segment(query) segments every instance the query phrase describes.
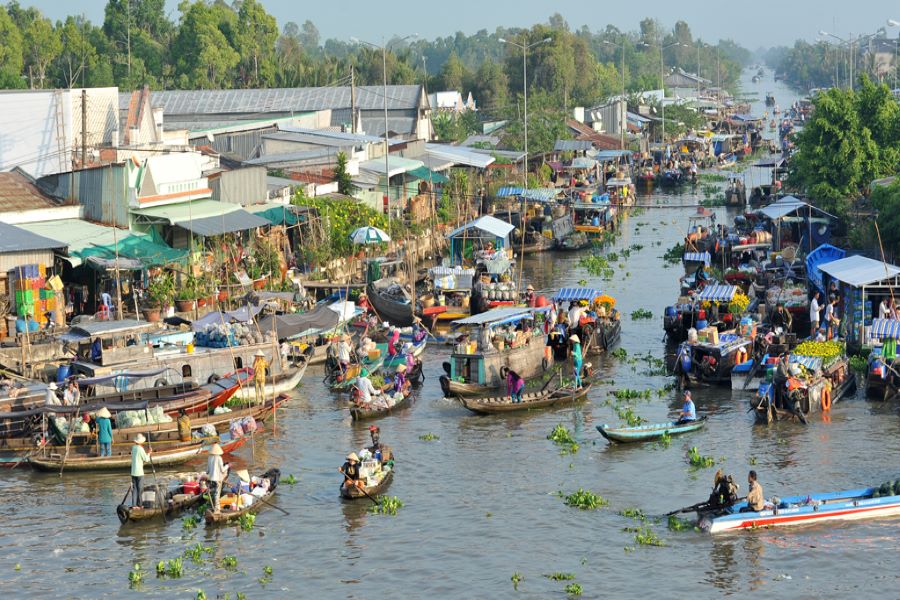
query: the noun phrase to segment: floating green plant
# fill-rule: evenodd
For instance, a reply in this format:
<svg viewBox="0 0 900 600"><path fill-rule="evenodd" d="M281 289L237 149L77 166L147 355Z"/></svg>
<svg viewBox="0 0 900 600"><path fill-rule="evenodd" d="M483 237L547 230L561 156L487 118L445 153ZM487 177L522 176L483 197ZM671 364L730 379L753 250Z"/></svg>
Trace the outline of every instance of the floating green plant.
<svg viewBox="0 0 900 600"><path fill-rule="evenodd" d="M559 491L559 496L563 498L566 505L584 510L595 510L607 506L609 502L601 496L590 491L579 488L576 492L566 495Z"/></svg>
<svg viewBox="0 0 900 600"><path fill-rule="evenodd" d="M438 435L429 432L429 433L424 434L419 436L419 439L423 441L437 441L440 439Z"/></svg>
<svg viewBox="0 0 900 600"><path fill-rule="evenodd" d="M377 499L379 503L370 507L370 512L374 514L381 514L385 515L396 516L398 510L403 507L403 502L397 497L379 496Z"/></svg>

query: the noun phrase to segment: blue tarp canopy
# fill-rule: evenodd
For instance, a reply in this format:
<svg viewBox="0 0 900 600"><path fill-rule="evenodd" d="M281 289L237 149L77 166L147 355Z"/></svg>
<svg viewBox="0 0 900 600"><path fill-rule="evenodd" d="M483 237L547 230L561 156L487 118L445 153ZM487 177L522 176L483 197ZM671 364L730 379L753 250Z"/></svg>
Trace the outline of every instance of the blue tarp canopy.
<svg viewBox="0 0 900 600"><path fill-rule="evenodd" d="M821 292L825 292L823 281L822 273L819 267L828 263L844 258L846 255L846 251L828 244L823 244L816 248L807 256L806 260L807 276L810 283Z"/></svg>
<svg viewBox="0 0 900 600"><path fill-rule="evenodd" d="M704 262L707 266L710 265L711 257L709 252L685 252L683 256L683 261L688 262Z"/></svg>
<svg viewBox="0 0 900 600"><path fill-rule="evenodd" d="M590 169L594 167L597 163L596 159L584 157L577 157L572 160L571 165L568 165L569 168L578 169Z"/></svg>
<svg viewBox="0 0 900 600"><path fill-rule="evenodd" d="M701 301L720 302L730 302L738 291L736 286L720 284L716 284L714 285L707 285L700 293L697 298Z"/></svg>
<svg viewBox="0 0 900 600"><path fill-rule="evenodd" d="M247 323L251 322L256 315L262 310L263 305L245 305L232 311L212 312L192 322L192 327L194 331L201 331L210 325L229 324L234 322Z"/></svg>
<svg viewBox="0 0 900 600"><path fill-rule="evenodd" d="M557 191L555 188L533 188L525 190L523 187L510 186L500 187L495 197L501 198L510 197L523 197L529 200L545 202L549 202L556 197Z"/></svg>
<svg viewBox="0 0 900 600"><path fill-rule="evenodd" d="M820 369L823 363L823 359L819 357L796 355L792 354L789 359L789 363L796 363L802 365L808 369L814 371Z"/></svg>
<svg viewBox="0 0 900 600"><path fill-rule="evenodd" d="M632 151L626 150L601 150L592 155L595 160L602 162L606 162L618 159L624 156L630 155Z"/></svg>
<svg viewBox="0 0 900 600"><path fill-rule="evenodd" d="M900 339L900 321L887 319L873 319L871 329L870 337L882 339Z"/></svg>
<svg viewBox="0 0 900 600"><path fill-rule="evenodd" d="M750 114L736 114L731 117L733 120L746 122L761 121L763 120L762 117L756 117Z"/></svg>
<svg viewBox="0 0 900 600"><path fill-rule="evenodd" d="M553 301L567 301L586 300L591 301L602 294L601 290L590 288L561 288L553 297Z"/></svg>
<svg viewBox="0 0 900 600"><path fill-rule="evenodd" d="M460 236L465 232L475 229L482 231L498 238L504 239L516 228L508 223L490 215L484 215L461 226L448 234L447 238L455 238Z"/></svg>
<svg viewBox="0 0 900 600"><path fill-rule="evenodd" d="M503 308L496 308L480 314L453 321L453 325L481 325L486 324L493 327L513 322L532 317L535 313L542 312L548 312L551 307L546 307L537 309L525 307L505 307Z"/></svg>

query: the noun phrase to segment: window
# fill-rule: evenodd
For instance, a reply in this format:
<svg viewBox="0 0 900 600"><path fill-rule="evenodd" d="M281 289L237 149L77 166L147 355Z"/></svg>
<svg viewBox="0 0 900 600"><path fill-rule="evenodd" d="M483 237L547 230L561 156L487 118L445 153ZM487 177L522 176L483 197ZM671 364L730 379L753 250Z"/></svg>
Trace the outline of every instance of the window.
<svg viewBox="0 0 900 600"><path fill-rule="evenodd" d="M181 370L182 377L184 380L188 379L192 377L192 370L190 366L191 365L184 364Z"/></svg>
<svg viewBox="0 0 900 600"><path fill-rule="evenodd" d="M234 357L234 366L236 370L243 368L242 358L238 356Z"/></svg>

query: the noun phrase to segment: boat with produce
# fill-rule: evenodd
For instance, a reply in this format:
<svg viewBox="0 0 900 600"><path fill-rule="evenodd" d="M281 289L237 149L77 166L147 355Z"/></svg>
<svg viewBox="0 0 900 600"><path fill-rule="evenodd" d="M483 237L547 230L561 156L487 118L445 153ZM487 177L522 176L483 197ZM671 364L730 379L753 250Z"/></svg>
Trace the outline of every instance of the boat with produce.
<svg viewBox="0 0 900 600"><path fill-rule="evenodd" d="M197 506L208 498L205 482L200 481L199 473L177 477L172 487L171 482L161 483L157 486L143 486L141 495L145 497L140 506L131 506L123 502L116 507L116 514L123 525L129 522L140 522L162 517L165 521L171 516ZM130 487L125 499L131 495Z"/></svg>
<svg viewBox="0 0 900 600"><path fill-rule="evenodd" d="M866 374L866 395L871 398L887 400L896 396L900 390L900 364L897 360L897 339L900 339L900 320L873 319L871 328L870 339L880 341L872 345L872 349L867 357Z"/></svg>
<svg viewBox="0 0 900 600"><path fill-rule="evenodd" d="M234 521L247 514L255 514L266 506L274 495L278 486L281 474L279 469L274 468L267 471L257 478L256 486L248 493L234 494L225 494L220 497L220 508L218 512L209 507L205 512L204 517L207 526L223 525Z"/></svg>
<svg viewBox="0 0 900 600"><path fill-rule="evenodd" d="M598 425L597 429L603 437L612 442L625 443L645 442L668 436L678 435L698 430L706 424L707 416L702 416L695 421L687 422L672 422L634 426L616 427L605 424Z"/></svg>
<svg viewBox="0 0 900 600"><path fill-rule="evenodd" d="M601 241L606 232L615 229L615 222L618 209L611 203L609 194L594 194L590 202L574 202L571 207L572 217L575 231L584 233L590 241Z"/></svg>
<svg viewBox="0 0 900 600"><path fill-rule="evenodd" d="M67 472L76 471L122 471L131 469L131 451L130 446L126 449L114 450L114 455L105 457L97 456L96 449L77 448L72 446L67 457L64 450L62 453L55 452L31 456L28 461L36 470L56 472L63 470ZM179 443L153 449L152 458L154 467L165 467L180 464L199 456L206 443L201 441L190 441L192 442Z"/></svg>
<svg viewBox="0 0 900 600"><path fill-rule="evenodd" d="M697 339L684 342L678 348L675 360L674 371L680 386L686 388L692 385L731 385L733 368L738 364L744 363L752 353L753 341L733 331L719 333L716 328L707 327L697 333Z"/></svg>
<svg viewBox="0 0 900 600"><path fill-rule="evenodd" d="M365 498L376 498L384 492L392 481L394 474L394 464L395 458L392 452L391 458L387 463L380 465L375 461L363 461L360 467L360 480L364 481L364 486L361 488L354 486L347 486L342 483L340 487L340 493L343 498L347 500L355 500ZM372 462L372 466L366 466L368 462Z"/></svg>
<svg viewBox="0 0 900 600"><path fill-rule="evenodd" d="M506 367L512 369L526 380L544 374L552 367L553 359L547 349L542 327L552 307L537 308L519 307L500 308L455 321L454 326L465 331L460 341L451 353L449 360L443 364L445 374L440 377L441 388L446 397L463 396L485 396L506 385L505 377L501 375L501 368Z"/></svg>
<svg viewBox="0 0 900 600"><path fill-rule="evenodd" d="M607 351L620 341L621 333L621 324L620 315L615 306L616 300L598 289L588 288L561 288L553 297L554 302L559 306L564 302L572 302L586 304L578 324L570 324L573 333L578 335L586 352L593 353L599 353Z"/></svg>
<svg viewBox="0 0 900 600"><path fill-rule="evenodd" d="M349 365L346 372L342 372L339 367L328 371L325 378L325 382L331 392L341 392L353 390L357 378L364 368L369 372L370 376L378 374L384 364L385 356L379 353L376 355L363 357L358 363Z"/></svg>
<svg viewBox="0 0 900 600"><path fill-rule="evenodd" d="M799 495L773 499L777 504L767 503L767 508L761 511L739 512L747 507L747 502L740 502L724 510L698 513L698 524L701 530L713 534L739 530L816 524L829 521L848 521L873 518L894 517L900 515L900 480L885 483L880 486L825 493Z"/></svg>
<svg viewBox="0 0 900 600"><path fill-rule="evenodd" d="M510 396L492 396L476 398L459 397L459 401L467 409L476 414L500 414L571 405L586 400L592 384L588 383L580 388L576 389L571 386L540 390L536 392L523 394L522 402L513 402Z"/></svg>
<svg viewBox="0 0 900 600"><path fill-rule="evenodd" d="M373 399L373 402L367 406L357 403L352 404L349 409L352 420L363 420L374 419L393 414L411 407L418 395L418 391L414 390L410 384L402 393L399 399L395 396L379 398ZM374 403L384 401L388 403L384 405L377 405ZM387 386L391 385L386 383Z"/></svg>

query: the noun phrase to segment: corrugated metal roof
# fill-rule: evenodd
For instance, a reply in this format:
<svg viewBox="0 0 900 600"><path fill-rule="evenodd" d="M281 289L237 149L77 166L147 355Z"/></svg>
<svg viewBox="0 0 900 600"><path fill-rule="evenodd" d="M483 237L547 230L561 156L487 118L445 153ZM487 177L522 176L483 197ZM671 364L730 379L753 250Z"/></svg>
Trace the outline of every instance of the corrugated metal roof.
<svg viewBox="0 0 900 600"><path fill-rule="evenodd" d="M325 140L333 140L338 145L344 145L342 142L363 144L364 143L378 143L383 142L383 138L375 136L358 133L335 131L323 129L312 129L289 126L279 126L280 133L304 136L303 139L318 138ZM267 134L265 137L276 136L280 134ZM290 137L277 139L293 139Z"/></svg>
<svg viewBox="0 0 900 600"><path fill-rule="evenodd" d="M900 274L900 267L867 258L863 256L855 255L821 265L819 270L828 274L839 281L846 283L854 287L859 287L890 279Z"/></svg>
<svg viewBox="0 0 900 600"><path fill-rule="evenodd" d="M403 136L416 132L417 119L411 117L389 117L387 121L389 138L397 135ZM385 129L383 117L362 117L361 122L362 129L365 133L374 136L384 136Z"/></svg>
<svg viewBox="0 0 900 600"><path fill-rule="evenodd" d="M387 167L390 171L389 174L391 177L411 171L424 165L423 161L409 159L396 156L388 156ZM363 170L379 174L384 175L386 166L384 157L361 162L359 168Z"/></svg>
<svg viewBox="0 0 900 600"><path fill-rule="evenodd" d="M591 149L593 146L592 142L584 140L556 140L554 147L554 151L585 151Z"/></svg>
<svg viewBox="0 0 900 600"><path fill-rule="evenodd" d="M473 229L478 229L488 233L497 237L505 238L515 227L508 223L490 215L485 215L465 224L451 232L446 237L451 238L457 236L465 231Z"/></svg>
<svg viewBox="0 0 900 600"><path fill-rule="evenodd" d="M459 146L454 146L441 144L425 143L426 155L451 160L456 164L480 168L485 168L495 161L495 157L477 152L472 149Z"/></svg>
<svg viewBox="0 0 900 600"><path fill-rule="evenodd" d="M332 147L325 147L308 150L274 154L267 154L258 158L250 159L242 162L246 165L268 165L273 166L281 164L286 164L323 158L328 158L336 155L338 151Z"/></svg>
<svg viewBox="0 0 900 600"><path fill-rule="evenodd" d="M271 225L271 222L267 219L244 210L240 209L220 216L214 216L177 222L178 226L201 236L212 236L239 231L243 231Z"/></svg>
<svg viewBox="0 0 900 600"><path fill-rule="evenodd" d="M60 203L54 201L40 192L24 175L14 171L0 172L0 212L10 212L36 210L58 207Z"/></svg>
<svg viewBox="0 0 900 600"><path fill-rule="evenodd" d="M50 239L57 240L67 246L69 255L73 256L87 248L97 246L113 246L117 241L121 241L132 234L125 230L116 230L112 227L103 226L78 219L61 219L63 220L48 221L24 224L20 225L21 228ZM71 258L70 262L75 266L81 264L81 258Z"/></svg>
<svg viewBox="0 0 900 600"><path fill-rule="evenodd" d="M153 91L150 103L155 107L162 107L165 116L233 114L249 113L261 116L270 113L306 112L320 110L351 107L351 88L347 86L333 87L206 90L187 90ZM386 91L388 110L397 110L417 108L424 102L421 85L388 85ZM385 94L381 86L356 86L356 105L359 110L382 110ZM127 110L132 93L119 93L120 110Z"/></svg>
<svg viewBox="0 0 900 600"><path fill-rule="evenodd" d="M4 223L0 221L0 253L17 252L24 252L36 250L45 250L65 248L67 244L31 232L25 229Z"/></svg>
<svg viewBox="0 0 900 600"><path fill-rule="evenodd" d="M203 219L211 217L219 217L240 210L237 205L210 200L198 200L196 201L130 210L134 214L165 221L170 224L179 224L186 221Z"/></svg>

